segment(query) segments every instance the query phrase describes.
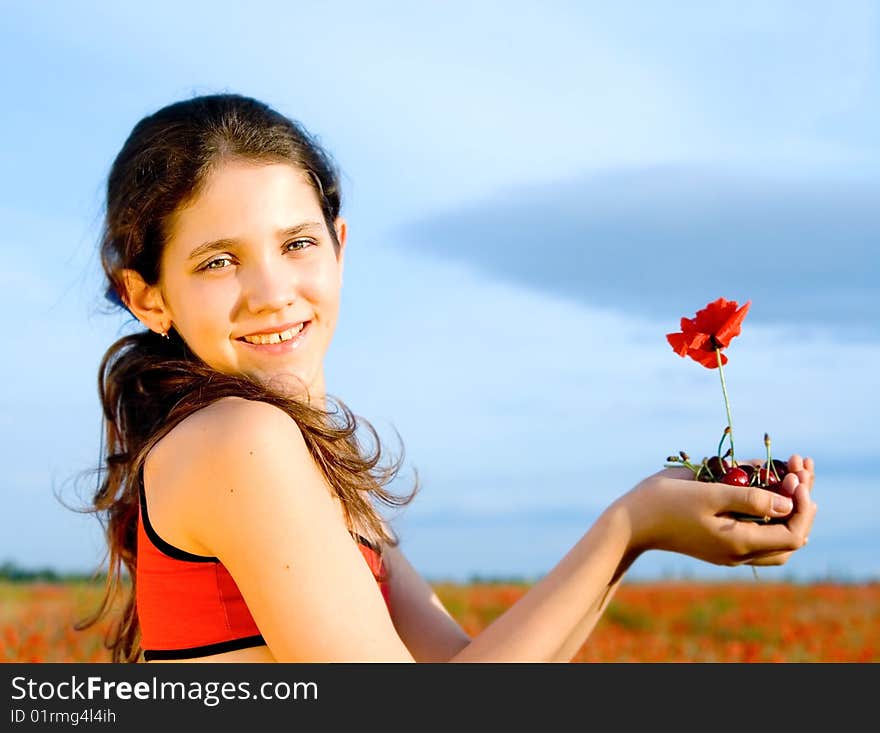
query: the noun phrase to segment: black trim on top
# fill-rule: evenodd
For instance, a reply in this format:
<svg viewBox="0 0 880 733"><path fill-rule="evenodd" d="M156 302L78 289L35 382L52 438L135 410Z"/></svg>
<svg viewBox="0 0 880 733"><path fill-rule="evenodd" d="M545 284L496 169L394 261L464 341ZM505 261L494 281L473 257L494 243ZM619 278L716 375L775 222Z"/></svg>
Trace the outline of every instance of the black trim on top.
<svg viewBox="0 0 880 733"><path fill-rule="evenodd" d="M193 658L218 654L220 653L265 645L265 640L261 634L212 644L180 649L162 649L144 650L144 661L161 660L173 660Z"/></svg>
<svg viewBox="0 0 880 733"><path fill-rule="evenodd" d="M212 556L203 556L187 552L172 545L161 538L155 530L150 522L147 508L144 484L142 479L139 486L139 497L143 523L146 534L157 549L164 554L174 559L191 562L202 562L219 563L219 559Z"/></svg>
<svg viewBox="0 0 880 733"><path fill-rule="evenodd" d="M359 544L363 544L364 545L375 552L379 552L376 546L366 538L358 533L351 532L352 536L357 540Z"/></svg>
<svg viewBox="0 0 880 733"><path fill-rule="evenodd" d="M159 536L149 520L144 484L142 477L139 486L139 499L145 531L151 541L158 550L167 556L183 561L220 563L219 559L214 556L205 556L192 553L181 549L169 543ZM376 545L359 533L350 532L353 538L359 543L378 553L379 551Z"/></svg>

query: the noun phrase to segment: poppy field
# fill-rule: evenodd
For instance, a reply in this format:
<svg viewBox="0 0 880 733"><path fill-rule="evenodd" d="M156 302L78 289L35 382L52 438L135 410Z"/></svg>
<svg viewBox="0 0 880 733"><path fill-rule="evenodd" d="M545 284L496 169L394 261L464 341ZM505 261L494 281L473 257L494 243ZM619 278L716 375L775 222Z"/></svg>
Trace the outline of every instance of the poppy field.
<svg viewBox="0 0 880 733"><path fill-rule="evenodd" d="M585 663L605 662L880 662L880 583L854 584L819 583L807 584L755 582L713 583L673 581L622 584L589 638L572 661ZM523 585L484 585L480 586L439 586L435 589L449 610L470 635L477 633L529 589Z"/></svg>
<svg viewBox="0 0 880 733"><path fill-rule="evenodd" d="M880 583L853 584L825 583L800 584L763 582L713 583L673 581L623 584L573 662L880 662ZM109 654L101 642L108 627L106 621L85 631L74 630L74 622L96 608L103 588L86 582L4 582L0 582L0 662L109 662ZM440 584L434 586L445 606L471 636L477 634L529 590L527 584L507 583Z"/></svg>

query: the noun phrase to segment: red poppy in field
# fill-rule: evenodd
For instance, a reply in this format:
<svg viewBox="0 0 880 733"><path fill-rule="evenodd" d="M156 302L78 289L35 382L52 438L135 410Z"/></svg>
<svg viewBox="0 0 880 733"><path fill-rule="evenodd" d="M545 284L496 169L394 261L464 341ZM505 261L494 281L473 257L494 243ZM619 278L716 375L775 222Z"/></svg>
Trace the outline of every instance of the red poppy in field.
<svg viewBox="0 0 880 733"><path fill-rule="evenodd" d="M750 306L751 301L746 302L741 308L737 302L719 298L696 313L693 319L681 317L681 332L667 334L667 340L675 351L683 358L688 356L708 368L719 368L718 359L719 355L723 366L728 360L725 354L716 354L716 348L719 352L729 346L732 339L740 334L741 326Z"/></svg>

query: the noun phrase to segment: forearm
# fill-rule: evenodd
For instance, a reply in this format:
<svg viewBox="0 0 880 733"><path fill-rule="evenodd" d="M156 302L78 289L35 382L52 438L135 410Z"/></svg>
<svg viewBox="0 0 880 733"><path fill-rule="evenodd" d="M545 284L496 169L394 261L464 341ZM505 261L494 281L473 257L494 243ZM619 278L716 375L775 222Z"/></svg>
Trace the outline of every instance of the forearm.
<svg viewBox="0 0 880 733"><path fill-rule="evenodd" d="M559 660L564 651L585 639L629 562L628 555L632 533L629 516L621 506L615 504L603 513L592 527L549 573L538 582L518 601L477 636L459 653L450 662L550 662Z"/></svg>
<svg viewBox="0 0 880 733"><path fill-rule="evenodd" d="M557 662L570 662L580 650L604 613L619 587L625 573L635 560L639 553L631 553L623 558L615 576L606 588L604 593L585 615L566 640L552 661Z"/></svg>

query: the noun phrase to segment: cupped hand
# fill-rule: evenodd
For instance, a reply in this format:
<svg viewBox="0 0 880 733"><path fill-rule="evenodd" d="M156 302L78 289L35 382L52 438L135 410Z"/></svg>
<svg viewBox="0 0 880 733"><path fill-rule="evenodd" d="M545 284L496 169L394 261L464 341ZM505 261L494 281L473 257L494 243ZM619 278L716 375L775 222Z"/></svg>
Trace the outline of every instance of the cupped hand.
<svg viewBox="0 0 880 733"><path fill-rule="evenodd" d="M793 482L792 475L799 479L793 495L795 510L785 521L788 526L803 535L803 544L807 543L817 510L817 505L812 499L811 494L815 478L815 468L813 459L809 457L803 458L795 453L787 462L788 472L782 481ZM789 560L794 550L778 552L759 553L745 562L751 565L781 565Z"/></svg>
<svg viewBox="0 0 880 733"><path fill-rule="evenodd" d="M793 552L805 544L813 523L817 508L810 494L814 479L813 461L794 454L788 463L789 471L783 479L792 494L792 500L768 489L695 481L689 469L676 467L663 469L643 480L631 491L618 500L630 515L633 549L639 552L651 549L672 551L719 565L778 565L786 563ZM766 523L737 520L735 514L740 514L784 520L778 523Z"/></svg>

